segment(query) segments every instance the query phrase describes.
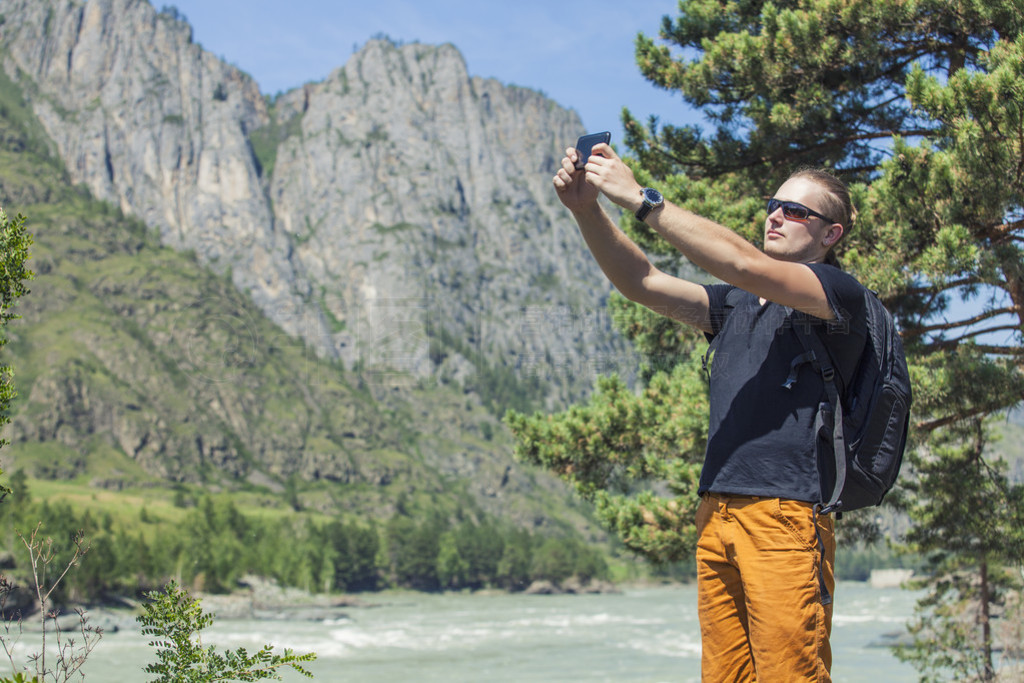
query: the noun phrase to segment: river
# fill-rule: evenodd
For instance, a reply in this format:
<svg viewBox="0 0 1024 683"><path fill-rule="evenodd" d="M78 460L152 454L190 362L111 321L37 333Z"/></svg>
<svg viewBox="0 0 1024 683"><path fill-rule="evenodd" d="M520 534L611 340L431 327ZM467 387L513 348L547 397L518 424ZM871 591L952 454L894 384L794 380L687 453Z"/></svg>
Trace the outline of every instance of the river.
<svg viewBox="0 0 1024 683"><path fill-rule="evenodd" d="M309 666L317 681L375 683L435 681L477 683L570 682L651 683L699 680L699 642L694 585L628 589L618 594L539 596L516 594L450 594L388 593L364 596L373 606L346 609L346 617L327 621L259 621L219 620L204 633L203 643L225 649L244 647L252 653L265 644L318 653L318 660ZM871 646L888 634L900 631L912 613L916 594L898 589L873 589L866 583L844 582L838 587L833 629L834 678L835 682L898 683L916 681L914 669L896 660L886 647ZM105 683L141 683L152 679L141 670L155 653L137 629L106 634L85 665L86 680ZM309 680L287 669L281 678L290 683Z"/></svg>

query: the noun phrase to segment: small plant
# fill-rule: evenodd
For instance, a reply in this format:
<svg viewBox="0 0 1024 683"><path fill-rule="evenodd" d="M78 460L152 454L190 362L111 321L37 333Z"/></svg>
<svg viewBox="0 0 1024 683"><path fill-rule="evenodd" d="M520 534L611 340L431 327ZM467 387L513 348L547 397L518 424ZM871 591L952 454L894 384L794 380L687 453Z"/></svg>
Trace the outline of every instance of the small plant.
<svg viewBox="0 0 1024 683"><path fill-rule="evenodd" d="M71 558L52 582L48 583L48 574L57 554L51 538L42 539L39 534L42 525L37 525L27 539L18 533L29 554L33 586L41 629L41 642L39 651L29 655L27 659L35 670L34 676L28 673L28 667L18 665L15 660L15 649L24 634L22 616L19 610L10 618L5 618L0 629L0 642L11 664L13 675L8 678L0 679L0 683L65 683L73 678L83 666L88 656L102 637L104 631L89 625L86 613L78 608L80 642L63 630L59 618L59 610L50 609L51 596L69 572L88 551L80 533L73 536L74 550ZM7 577L0 576L0 613L6 614L7 600L15 587ZM56 645L55 664L49 668L47 662L47 623L52 624Z"/></svg>
<svg viewBox="0 0 1024 683"><path fill-rule="evenodd" d="M22 672L16 672L13 676L0 679L0 683L41 683L40 679L34 677L30 678Z"/></svg>
<svg viewBox="0 0 1024 683"><path fill-rule="evenodd" d="M146 594L151 602L144 606L144 613L136 619L142 626L142 634L155 637L149 644L157 649L158 662L144 667L145 672L159 675L152 683L211 683L217 681L252 681L268 679L281 680L277 670L287 666L312 679L312 674L300 664L316 660L316 653L297 655L287 648L282 655L274 654L269 644L251 656L243 647L220 655L213 646L203 648L199 632L213 623L213 616L203 612L199 600L193 598L173 580L163 592L153 591Z"/></svg>

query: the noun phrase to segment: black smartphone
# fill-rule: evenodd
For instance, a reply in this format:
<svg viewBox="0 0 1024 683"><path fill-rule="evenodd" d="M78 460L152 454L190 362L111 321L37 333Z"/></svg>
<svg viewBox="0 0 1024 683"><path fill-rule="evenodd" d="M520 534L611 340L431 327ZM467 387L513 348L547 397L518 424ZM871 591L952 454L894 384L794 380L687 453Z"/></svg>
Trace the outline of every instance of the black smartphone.
<svg viewBox="0 0 1024 683"><path fill-rule="evenodd" d="M596 144L610 142L611 133L607 131L603 132L584 135L579 138L575 147L578 153L578 158L575 164L575 169L582 169L586 164L591 154L592 149Z"/></svg>

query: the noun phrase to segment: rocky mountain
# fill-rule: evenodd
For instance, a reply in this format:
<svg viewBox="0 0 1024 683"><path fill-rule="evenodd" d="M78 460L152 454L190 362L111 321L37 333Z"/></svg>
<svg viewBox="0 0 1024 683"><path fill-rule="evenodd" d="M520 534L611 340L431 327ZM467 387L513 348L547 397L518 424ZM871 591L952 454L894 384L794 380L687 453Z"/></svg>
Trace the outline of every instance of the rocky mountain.
<svg viewBox="0 0 1024 683"><path fill-rule="evenodd" d="M397 509L469 510L508 517L526 526L551 525L593 529L587 514L555 479L512 462L510 437L497 418L506 409L560 405L588 390L597 371L632 368L632 359L608 327L603 300L609 290L549 186L562 147L581 132L578 117L536 92L470 76L456 48L371 40L325 80L270 98L251 78L192 43L190 27L172 10L158 11L142 0L0 0L0 202L11 213L24 212L36 237L32 265L38 274L5 349L20 391L0 463L6 471L23 468L38 479L70 481L94 490L154 490L176 484L242 492L261 507L284 495L305 509L384 516Z"/></svg>
<svg viewBox="0 0 1024 683"><path fill-rule="evenodd" d="M230 277L274 323L324 356L389 377L396 371L464 383L503 383L515 386L511 394L555 405L590 389L596 364L620 361L626 352L608 329L602 300L609 290L550 189L550 179L562 149L582 131L578 117L536 92L469 75L455 46L400 45L373 39L326 79L269 99L252 79L191 41L191 28L171 10L159 12L144 0L0 0L3 69L22 88L74 182L159 230L164 245L195 252L200 262Z"/></svg>
<svg viewBox="0 0 1024 683"><path fill-rule="evenodd" d="M222 491L245 508L297 510L363 520L385 518L402 509L408 514L491 515L528 528L592 529L586 513L554 478L513 463L508 433L474 393L429 378L390 384L324 357L271 322L227 277L213 272L192 254L162 246L158 232L72 182L51 141L16 84L0 71L0 194L9 208L28 215L33 237L31 291L16 308L23 318L8 326L4 362L14 366L19 393L0 455L0 465L8 474L22 469L57 500L104 507L101 514L134 515L146 504L170 509L172 496Z"/></svg>

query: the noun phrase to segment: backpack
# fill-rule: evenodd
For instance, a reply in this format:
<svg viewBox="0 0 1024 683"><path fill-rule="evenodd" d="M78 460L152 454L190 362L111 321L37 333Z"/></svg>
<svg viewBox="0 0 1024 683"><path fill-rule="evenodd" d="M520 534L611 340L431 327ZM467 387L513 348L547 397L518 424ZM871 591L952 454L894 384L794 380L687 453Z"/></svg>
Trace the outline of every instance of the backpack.
<svg viewBox="0 0 1024 683"><path fill-rule="evenodd" d="M794 371L783 385L789 387L795 380L796 369L804 362L810 362L823 379L828 402L819 405L815 433L828 436L830 431L835 461L835 481L831 497L821 504L820 513L854 510L879 504L894 484L901 466L909 429L909 415L912 398L911 384L902 342L891 315L874 292L865 289L867 333L864 350L849 387L843 393L838 385L833 362L818 332L806 325L793 324L806 353L793 361Z"/></svg>

